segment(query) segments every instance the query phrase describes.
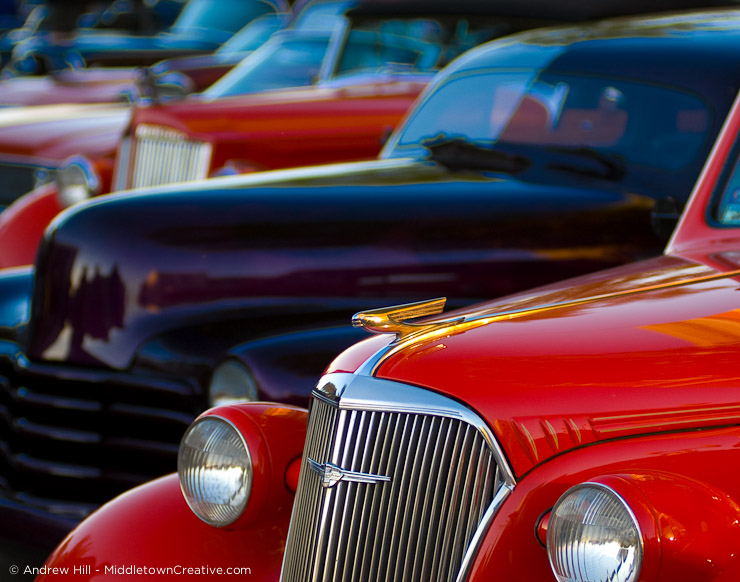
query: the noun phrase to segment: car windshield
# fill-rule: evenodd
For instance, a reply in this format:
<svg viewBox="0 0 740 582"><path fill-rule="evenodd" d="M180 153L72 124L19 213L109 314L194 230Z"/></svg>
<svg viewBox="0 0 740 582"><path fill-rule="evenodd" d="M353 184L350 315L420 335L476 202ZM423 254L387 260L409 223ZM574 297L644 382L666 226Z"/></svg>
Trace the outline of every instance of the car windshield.
<svg viewBox="0 0 740 582"><path fill-rule="evenodd" d="M390 141L383 153L383 157L424 157L429 153L426 144L454 139L486 149L525 150L532 153L567 149L572 152L587 153L593 159L621 159L630 164L670 171L676 171L695 161L705 146L712 121L707 105L698 97L681 89L624 79L561 73L538 69L510 70L467 71L451 78L436 88Z"/></svg>
<svg viewBox="0 0 740 582"><path fill-rule="evenodd" d="M264 14L277 12L274 4L264 0L189 0L173 25L173 31L198 28L205 29L213 29L235 33L247 23Z"/></svg>
<svg viewBox="0 0 740 582"><path fill-rule="evenodd" d="M253 51L263 45L269 38L272 34L283 26L286 16L281 14L267 14L256 19L242 29L219 48L216 52L221 55L227 55Z"/></svg>
<svg viewBox="0 0 740 582"><path fill-rule="evenodd" d="M236 67L202 93L208 99L246 94L261 91L311 85L319 74L332 36L329 31L320 32L316 31L309 34L297 34L291 30L274 35L262 46L248 56Z"/></svg>
<svg viewBox="0 0 740 582"><path fill-rule="evenodd" d="M352 30L349 34L334 74L337 77L390 68L400 68L419 71L429 71L435 68L439 58L440 50L440 45L405 33L412 31L400 30L398 34L392 27L382 27L378 30Z"/></svg>
<svg viewBox="0 0 740 582"><path fill-rule="evenodd" d="M266 43L248 56L236 67L202 93L208 99L246 94L254 92L312 85L318 80L327 59L331 56L329 49L335 31L314 29L310 31L288 30L274 34ZM411 37L389 32L383 27L379 30L350 30L333 72L333 77L390 69L429 71L435 67L440 51L438 45Z"/></svg>
<svg viewBox="0 0 740 582"><path fill-rule="evenodd" d="M317 0L307 3L304 8L300 10L291 24L292 28L297 30L320 29L333 29L336 25L342 15L355 4L354 0L336 0L316 1Z"/></svg>

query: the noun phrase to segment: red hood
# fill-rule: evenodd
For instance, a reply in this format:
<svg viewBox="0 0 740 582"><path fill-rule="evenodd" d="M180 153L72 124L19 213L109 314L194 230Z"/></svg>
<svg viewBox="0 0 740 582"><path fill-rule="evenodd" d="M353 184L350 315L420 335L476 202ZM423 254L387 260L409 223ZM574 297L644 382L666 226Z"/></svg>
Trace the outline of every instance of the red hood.
<svg viewBox="0 0 740 582"><path fill-rule="evenodd" d="M136 70L132 68L112 68L61 71L58 75L18 77L0 81L0 105L42 105L76 103L115 103L120 101L122 92L135 89Z"/></svg>
<svg viewBox="0 0 740 582"><path fill-rule="evenodd" d="M114 154L119 140L130 119L131 107L124 105L84 105L62 105L38 106L0 109L0 161L17 162L54 166L73 154L82 154L94 157L101 157Z"/></svg>
<svg viewBox="0 0 740 582"><path fill-rule="evenodd" d="M217 170L232 161L252 169L270 169L376 158L385 137L392 131L426 85L428 79L392 82L379 82L343 87L313 87L272 91L209 101L194 97L181 102L137 108L131 128L144 124L166 126L184 133L194 139L211 143L213 150L211 170Z"/></svg>
<svg viewBox="0 0 740 582"><path fill-rule="evenodd" d="M404 99L415 98L427 85L429 78L342 86L316 86L269 91L245 95L207 100L196 95L186 100L157 106L137 108L132 125L143 123L170 123L174 127L203 138L225 134L241 134L269 130L270 124L266 117L291 117L304 127L320 126L320 122L306 117L307 112L317 115L328 116L335 112L336 101L349 102L375 97L397 96ZM254 124L264 120L264 124ZM377 99L381 104L385 100Z"/></svg>
<svg viewBox="0 0 740 582"><path fill-rule="evenodd" d="M635 434L738 422L736 357L740 344L740 298L738 265L722 265L722 257L715 255L702 263L671 255L596 274L448 314L444 317L465 315L467 322L447 327L445 331L417 341L384 359L376 370L376 376L434 389L466 403L483 416L498 435L518 476L557 453L588 443ZM347 371L388 340L378 338L360 344L338 359L328 371ZM713 374L697 376L693 371L698 358L703 358L701 370L713 370ZM512 316L496 318L492 315L520 310Z"/></svg>

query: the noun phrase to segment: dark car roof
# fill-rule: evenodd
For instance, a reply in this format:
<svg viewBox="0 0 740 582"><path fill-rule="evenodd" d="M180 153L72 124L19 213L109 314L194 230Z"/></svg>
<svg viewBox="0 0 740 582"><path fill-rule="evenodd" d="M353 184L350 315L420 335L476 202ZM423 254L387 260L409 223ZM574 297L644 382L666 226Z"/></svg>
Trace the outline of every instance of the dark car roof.
<svg viewBox="0 0 740 582"><path fill-rule="evenodd" d="M729 75L716 76L716 70L740 70L740 8L718 11L698 11L667 16L615 18L592 23L587 26L576 25L571 27L533 30L492 41L470 51L461 57L445 71L444 76L449 76L461 70L482 69L505 66L508 58L512 67L527 66L526 52L541 62L544 48L553 49L551 67L562 72L572 70L582 74L602 75L608 70L610 75L694 88L705 82L726 84Z"/></svg>
<svg viewBox="0 0 740 582"><path fill-rule="evenodd" d="M387 17L409 15L451 14L492 15L511 17L533 18L565 22L575 22L619 16L701 8L740 6L740 0L359 0L359 4L348 12L349 17L382 16Z"/></svg>

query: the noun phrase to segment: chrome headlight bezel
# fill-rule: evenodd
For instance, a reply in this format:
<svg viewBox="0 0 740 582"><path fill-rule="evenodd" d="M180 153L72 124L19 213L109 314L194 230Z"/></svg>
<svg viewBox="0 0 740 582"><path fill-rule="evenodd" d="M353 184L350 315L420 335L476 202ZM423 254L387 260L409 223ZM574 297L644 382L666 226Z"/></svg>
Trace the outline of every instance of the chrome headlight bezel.
<svg viewBox="0 0 740 582"><path fill-rule="evenodd" d="M65 208L99 194L101 187L100 179L92 162L84 156L74 156L64 161L55 172L54 178L57 189L57 195L60 205Z"/></svg>
<svg viewBox="0 0 740 582"><path fill-rule="evenodd" d="M198 518L213 527L225 527L234 523L242 515L250 498L254 473L252 458L249 448L242 434L231 421L216 415L206 415L195 420L186 431L182 438L178 454L178 477L185 501Z"/></svg>
<svg viewBox="0 0 740 582"><path fill-rule="evenodd" d="M639 577L644 555L643 536L638 519L626 501L612 488L598 482L585 482L571 488L562 495L552 509L547 531L547 551L552 570L559 582L582 582L599 580L619 582L635 582ZM603 575L593 573L597 568Z"/></svg>

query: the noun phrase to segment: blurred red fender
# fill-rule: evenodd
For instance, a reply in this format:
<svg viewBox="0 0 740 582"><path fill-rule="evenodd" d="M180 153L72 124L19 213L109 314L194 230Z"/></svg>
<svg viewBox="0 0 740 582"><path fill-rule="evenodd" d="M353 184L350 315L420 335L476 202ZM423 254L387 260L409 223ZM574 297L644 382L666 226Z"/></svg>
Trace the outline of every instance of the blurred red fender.
<svg viewBox="0 0 740 582"><path fill-rule="evenodd" d="M46 227L56 215L60 213L63 209L57 197L55 184L47 184L18 199L0 213L0 247L3 251L0 255L0 268L6 268L33 264L36 252Z"/></svg>
<svg viewBox="0 0 740 582"><path fill-rule="evenodd" d="M183 575L196 575L201 579L229 578L228 567L235 577L238 572L257 582L278 581L290 512L284 512L283 520L273 522L274 528L264 528L261 522L253 523L254 532L232 531L212 527L199 520L187 505L180 491L177 475L171 474L132 490L106 505L69 535L50 557L37 578L37 582L78 582L127 579L138 577L160 581L183 580ZM131 550L121 543L121 531L129 532L126 537L131 541ZM141 553L144 547L150 547L148 554ZM116 556L116 564L109 561L111 556ZM203 555L208 555L208 563L204 562Z"/></svg>

